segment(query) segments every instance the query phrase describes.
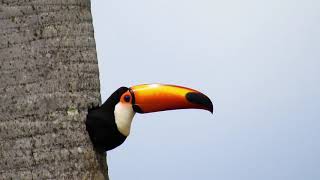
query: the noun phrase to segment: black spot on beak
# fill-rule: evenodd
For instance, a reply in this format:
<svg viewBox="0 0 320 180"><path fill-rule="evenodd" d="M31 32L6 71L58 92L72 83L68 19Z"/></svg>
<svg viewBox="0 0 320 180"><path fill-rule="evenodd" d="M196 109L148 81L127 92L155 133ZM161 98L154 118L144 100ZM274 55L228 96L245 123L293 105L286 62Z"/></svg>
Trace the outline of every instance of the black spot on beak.
<svg viewBox="0 0 320 180"><path fill-rule="evenodd" d="M132 105L134 111L138 113L143 113L142 109L137 105Z"/></svg>
<svg viewBox="0 0 320 180"><path fill-rule="evenodd" d="M135 103L135 96L133 90L129 88L129 92L130 92L132 98L132 102L130 103L132 103L132 107L135 112L139 113L143 113L142 109L137 105Z"/></svg>
<svg viewBox="0 0 320 180"><path fill-rule="evenodd" d="M197 104L204 107L206 109L212 113L213 113L213 105L210 99L205 95L201 93L190 92L186 94L186 99L190 102L196 104Z"/></svg>

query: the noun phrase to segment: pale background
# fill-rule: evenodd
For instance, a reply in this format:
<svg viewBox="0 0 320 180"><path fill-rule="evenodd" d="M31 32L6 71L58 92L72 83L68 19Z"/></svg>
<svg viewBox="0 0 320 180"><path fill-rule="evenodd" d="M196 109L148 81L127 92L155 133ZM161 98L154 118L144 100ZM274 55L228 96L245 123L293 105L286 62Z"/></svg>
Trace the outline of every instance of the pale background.
<svg viewBox="0 0 320 180"><path fill-rule="evenodd" d="M215 109L214 116L207 111L191 110L183 110L141 115L137 114L134 120L131 135L123 145L108 153L109 174L112 180L132 179L137 180L240 180L313 180L320 179L320 29L320 1L316 0L227 0L223 1L207 0L92 0L92 9L99 62L102 100L104 101L117 87L156 82L183 85L200 90L209 96L213 101Z"/></svg>

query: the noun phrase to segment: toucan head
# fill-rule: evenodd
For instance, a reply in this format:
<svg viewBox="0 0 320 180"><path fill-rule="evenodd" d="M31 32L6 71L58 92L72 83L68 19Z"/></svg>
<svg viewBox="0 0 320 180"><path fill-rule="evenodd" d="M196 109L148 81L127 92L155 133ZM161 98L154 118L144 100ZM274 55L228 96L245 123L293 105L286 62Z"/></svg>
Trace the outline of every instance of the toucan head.
<svg viewBox="0 0 320 180"><path fill-rule="evenodd" d="M169 110L184 109L201 109L209 111L213 114L213 106L211 100L207 96L200 92L193 89L188 88L180 86L173 85L157 84L145 84L133 86L129 88L121 87L117 91L113 93L109 99L114 101L114 111L115 119L117 126L119 130L123 135L128 136L130 132L130 128L133 117L136 113L147 113L163 111Z"/></svg>

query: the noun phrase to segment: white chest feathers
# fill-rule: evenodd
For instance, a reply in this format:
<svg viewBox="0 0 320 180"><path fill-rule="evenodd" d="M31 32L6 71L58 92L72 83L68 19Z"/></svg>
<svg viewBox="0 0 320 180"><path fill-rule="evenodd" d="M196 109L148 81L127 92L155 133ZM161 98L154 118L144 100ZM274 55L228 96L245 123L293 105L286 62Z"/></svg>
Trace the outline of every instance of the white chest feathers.
<svg viewBox="0 0 320 180"><path fill-rule="evenodd" d="M114 113L115 117L115 122L120 133L124 135L124 136L128 136L130 134L130 130L132 121L135 114L135 112L134 112L131 104L128 104L119 102L115 107Z"/></svg>

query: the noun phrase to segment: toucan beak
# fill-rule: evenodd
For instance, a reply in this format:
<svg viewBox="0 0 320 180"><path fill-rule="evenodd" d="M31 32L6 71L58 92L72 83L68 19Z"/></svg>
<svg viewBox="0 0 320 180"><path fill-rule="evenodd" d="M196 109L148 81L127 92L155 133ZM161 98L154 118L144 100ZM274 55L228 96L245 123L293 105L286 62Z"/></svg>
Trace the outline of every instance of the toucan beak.
<svg viewBox="0 0 320 180"><path fill-rule="evenodd" d="M155 84L146 84L142 85L139 85L129 88L132 97L132 105L135 112L141 113L145 113L163 111L167 110L184 109L202 109L207 110L213 113L213 106L211 100L205 95L198 91L189 88L178 86L173 85Z"/></svg>

